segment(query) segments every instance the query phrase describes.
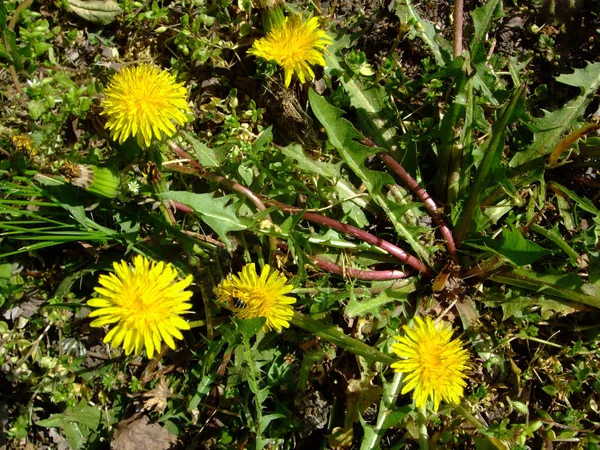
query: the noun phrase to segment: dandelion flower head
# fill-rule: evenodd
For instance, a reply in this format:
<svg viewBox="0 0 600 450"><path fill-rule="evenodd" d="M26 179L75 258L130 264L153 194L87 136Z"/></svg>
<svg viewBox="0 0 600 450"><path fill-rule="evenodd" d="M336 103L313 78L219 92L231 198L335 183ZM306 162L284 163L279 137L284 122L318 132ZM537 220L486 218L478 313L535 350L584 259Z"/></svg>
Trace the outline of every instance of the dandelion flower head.
<svg viewBox="0 0 600 450"><path fill-rule="evenodd" d="M430 317L424 319L417 317L414 321L414 326L403 326L405 336L394 336L399 342L392 345L392 350L403 359L390 365L394 370L406 374L402 395L414 389L413 397L417 408L423 408L430 398L433 402L434 411L438 410L441 401L458 404L464 395L465 380L466 376L465 372L469 367L469 354L459 339L452 340L452 328L443 324L436 325Z"/></svg>
<svg viewBox="0 0 600 450"><path fill-rule="evenodd" d="M97 317L90 325L94 327L115 324L105 337L103 342L110 343L114 348L122 346L128 356L133 352L138 356L145 347L148 358L161 350L161 342L165 342L170 348L175 349L175 342L173 338L184 339L180 330L190 330L189 324L179 316L188 312L192 306L188 301L193 294L185 289L192 283L192 275L180 281L176 270L171 264L162 262L156 263L138 255L133 260L133 266L124 261L113 263L114 273L100 275L98 285L95 289L99 296L87 302L90 307L98 308L90 313L90 317Z"/></svg>
<svg viewBox="0 0 600 450"><path fill-rule="evenodd" d="M301 83L314 78L314 73L310 65L318 65L325 66L325 61L323 55L326 46L332 43L332 39L323 30L319 29L318 18L312 17L304 22L300 16L291 16L286 18L282 24L269 32L265 37L255 41L249 53L269 61L274 61L284 69L285 85L289 86L294 72L298 77Z"/></svg>
<svg viewBox="0 0 600 450"><path fill-rule="evenodd" d="M175 133L176 129L174 123L181 126L188 120L184 113L191 112L186 100L187 92L182 82L177 84L175 76L164 70L149 64L144 64L134 67L127 67L123 69L112 78L105 90L105 98L101 104L105 110L101 113L109 117L105 126L109 129L112 138L122 144L129 136L135 136L139 145L149 147L154 136L160 140L163 134L169 137Z"/></svg>
<svg viewBox="0 0 600 450"><path fill-rule="evenodd" d="M230 275L218 285L214 292L220 302L229 304L237 318L246 319L260 317L265 317L266 321L263 330L268 331L273 330L280 331L284 328L289 327L289 323L294 313L292 305L296 301L293 297L285 296L293 289L292 285L287 284L287 278L266 264L259 276L257 272L255 263L245 265L238 275Z"/></svg>

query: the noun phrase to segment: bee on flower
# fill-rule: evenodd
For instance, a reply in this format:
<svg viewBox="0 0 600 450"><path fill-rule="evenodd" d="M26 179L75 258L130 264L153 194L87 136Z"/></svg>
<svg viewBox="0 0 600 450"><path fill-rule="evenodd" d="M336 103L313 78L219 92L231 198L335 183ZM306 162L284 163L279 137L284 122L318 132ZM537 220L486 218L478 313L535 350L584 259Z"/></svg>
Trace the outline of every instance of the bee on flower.
<svg viewBox="0 0 600 450"><path fill-rule="evenodd" d="M286 295L293 289L292 285L287 284L287 278L277 270L265 265L260 274L256 271L255 263L245 265L238 275L231 274L216 287L215 294L219 302L228 305L237 318L246 319L260 317L265 317L266 321L263 328L265 332L272 330L280 331L284 328L289 327L289 323L294 313L292 305L297 301L293 298Z"/></svg>

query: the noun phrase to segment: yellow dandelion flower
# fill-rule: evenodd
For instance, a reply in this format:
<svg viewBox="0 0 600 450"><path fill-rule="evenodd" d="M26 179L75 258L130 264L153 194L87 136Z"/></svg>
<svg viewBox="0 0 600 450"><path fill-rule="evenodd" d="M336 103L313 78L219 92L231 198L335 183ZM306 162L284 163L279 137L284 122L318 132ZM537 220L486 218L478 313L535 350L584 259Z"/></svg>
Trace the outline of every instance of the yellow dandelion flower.
<svg viewBox="0 0 600 450"><path fill-rule="evenodd" d="M99 297L89 300L86 304L97 309L90 313L90 317L99 317L90 324L94 327L116 324L106 335L103 342L110 343L114 348L122 346L128 356L132 352L139 355L144 347L150 359L155 351L159 352L163 340L170 348L175 349L174 339L184 339L180 330L190 330L189 324L179 316L188 313L192 305L187 302L193 294L185 289L192 283L192 275L179 282L176 269L171 265L163 262L155 263L138 254L133 260L133 266L124 261L113 263L114 273L100 275L96 289Z"/></svg>
<svg viewBox="0 0 600 450"><path fill-rule="evenodd" d="M176 129L174 124L182 125L188 120L184 113L191 112L186 100L187 92L182 82L177 84L175 76L164 70L148 64L143 64L138 66L125 68L111 79L105 91L105 98L100 105L104 107L102 114L108 116L106 126L109 130L112 138L122 144L129 136L135 136L140 146L149 146L154 135L159 140L163 134L169 137L175 133Z"/></svg>
<svg viewBox="0 0 600 450"><path fill-rule="evenodd" d="M332 43L332 39L323 30L319 29L318 18L313 17L304 22L300 16L292 16L285 19L283 23L268 33L266 37L256 40L248 53L267 60L272 60L284 68L286 86L290 85L292 74L296 73L301 83L314 78L314 73L310 65L318 65L325 66L323 55L326 46Z"/></svg>
<svg viewBox="0 0 600 450"><path fill-rule="evenodd" d="M432 319L428 317L424 320L417 316L413 327L404 325L405 337L394 336L400 342L392 345L392 350L399 356L404 359L390 365L395 371L407 374L401 394L414 390L413 397L418 408L424 408L428 399L432 399L434 410L437 411L442 400L449 403L458 404L464 395L465 380L466 376L465 372L469 367L469 354L459 339L452 340L452 327L441 324L435 325Z"/></svg>
<svg viewBox="0 0 600 450"><path fill-rule="evenodd" d="M293 286L286 284L288 279L275 269L271 269L269 265L265 265L260 275L258 275L255 264L251 263L243 267L241 272L237 276L230 274L215 290L215 294L220 302L229 304L237 318L246 319L260 317L266 317L266 322L262 330L266 331L275 330L280 331L284 328L289 327L289 323L294 313L292 305L297 301L293 298L285 295L292 290Z"/></svg>

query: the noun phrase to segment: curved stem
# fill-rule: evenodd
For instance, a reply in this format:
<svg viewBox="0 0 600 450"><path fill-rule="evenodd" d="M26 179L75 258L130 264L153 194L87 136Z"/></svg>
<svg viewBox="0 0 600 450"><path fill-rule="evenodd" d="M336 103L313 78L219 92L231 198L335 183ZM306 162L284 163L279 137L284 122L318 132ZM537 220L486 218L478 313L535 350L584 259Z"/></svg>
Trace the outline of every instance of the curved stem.
<svg viewBox="0 0 600 450"><path fill-rule="evenodd" d="M338 346L350 351L355 354L371 360L387 364L391 364L397 361L393 357L379 351L365 343L356 339L346 335L339 327L325 324L309 318L297 312L296 311L291 319L290 323L304 330L312 333Z"/></svg>
<svg viewBox="0 0 600 450"><path fill-rule="evenodd" d="M343 233L348 234L378 247L384 250L404 263L409 265L428 277L433 279L434 275L432 270L414 256L407 253L397 246L385 240L360 229L319 214L308 212L300 208L290 206L274 200L268 200L267 204L275 206L288 213L300 213L304 219L316 223L335 229Z"/></svg>
<svg viewBox="0 0 600 450"><path fill-rule="evenodd" d="M172 141L168 141L168 145L181 157L189 161L196 170L198 175L210 179L219 183L230 189L239 193L249 199L253 203L254 203L258 211L265 211L266 208L262 200L249 189L239 183L231 181L224 177L216 174L211 173L205 170L203 166L193 159L187 153L174 143ZM270 260L277 249L276 236L269 236ZM269 222L273 223L270 215L267 213L266 218ZM177 170L174 166L173 170Z"/></svg>
<svg viewBox="0 0 600 450"><path fill-rule="evenodd" d="M446 242L446 246L451 257L454 263L458 265L459 261L455 242L451 230L437 209L437 206L434 201L429 195L425 189L421 187L418 183L392 156L384 152L376 154L385 164L401 178L404 182L419 198L423 202L429 213L438 226L442 235Z"/></svg>

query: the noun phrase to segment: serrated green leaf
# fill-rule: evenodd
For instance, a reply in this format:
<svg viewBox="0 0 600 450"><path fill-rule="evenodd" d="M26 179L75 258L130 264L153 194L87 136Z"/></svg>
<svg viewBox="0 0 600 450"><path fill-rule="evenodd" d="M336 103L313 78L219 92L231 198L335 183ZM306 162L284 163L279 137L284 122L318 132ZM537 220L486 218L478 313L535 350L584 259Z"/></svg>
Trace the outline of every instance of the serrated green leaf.
<svg viewBox="0 0 600 450"><path fill-rule="evenodd" d="M498 162L502 154L507 126L518 117L515 111L522 111L520 106L524 100L525 85L515 91L512 98L499 114L497 119L492 128L492 132L484 145L484 155L477 169L476 175L458 222L455 231L455 239L458 244L462 243L466 238L471 228L479 226L480 208L480 201L484 194L486 187L490 184L491 178L491 172L494 167L498 167Z"/></svg>
<svg viewBox="0 0 600 450"><path fill-rule="evenodd" d="M82 400L72 408L68 408L63 414L53 414L48 419L36 421L36 424L47 428L60 428L69 442L73 449L79 449L83 447L90 433L98 428L100 424L102 415L100 411L97 407L87 405L86 400Z"/></svg>
<svg viewBox="0 0 600 450"><path fill-rule="evenodd" d="M123 10L115 1L111 0L66 0L69 6L73 12L82 18L91 22L103 25L107 25L115 20L116 16L120 14Z"/></svg>
<svg viewBox="0 0 600 450"><path fill-rule="evenodd" d="M596 216L596 217L600 217L600 210L587 198L582 197L578 195L574 192L563 186L555 182L552 182L552 186L556 188L562 192L566 195L577 204L579 208L583 209L583 210Z"/></svg>
<svg viewBox="0 0 600 450"><path fill-rule="evenodd" d="M524 295L517 289L508 289L508 290L489 293L485 293L481 299L484 304L489 307L501 307L503 314L503 321L507 320L513 316L519 318L529 313L533 307L539 307L540 315L545 319L549 319L553 314L559 313L564 315L572 313L576 311L573 307L566 302L562 300L538 294L534 296Z"/></svg>
<svg viewBox="0 0 600 450"><path fill-rule="evenodd" d="M487 239L486 245L505 258L513 264L517 266L522 266L531 264L540 258L551 253L549 250L545 249L534 242L526 239L522 236L521 232L512 225L510 229L504 228L502 231L502 235L499 240Z"/></svg>
<svg viewBox="0 0 600 450"><path fill-rule="evenodd" d="M542 118L531 118L525 123L534 133L533 143L525 150L516 154L510 161L510 167L515 167L546 155L550 153L564 134L573 128L577 120L582 117L587 106L600 86L600 62L590 63L583 69L575 69L573 73L559 76L556 81L581 88L581 95L568 102L563 108L552 112L546 112Z"/></svg>
<svg viewBox="0 0 600 450"><path fill-rule="evenodd" d="M191 410L196 409L202 398L206 396L210 391L210 387L218 375L213 373L213 374L208 375L204 375L198 384L196 388L196 392L191 399L188 405L188 409Z"/></svg>
<svg viewBox="0 0 600 450"><path fill-rule="evenodd" d="M335 164L327 162L316 161L311 158L306 156L301 146L298 144L293 143L281 149L281 152L286 156L297 161L302 170L325 177L327 179L332 182L336 179L340 177L340 169L342 162Z"/></svg>
<svg viewBox="0 0 600 450"><path fill-rule="evenodd" d="M471 42L471 55L474 62L486 61L487 57L487 52L484 47L487 35L490 30L492 23L503 16L502 5L501 0L490 0L483 6L477 8L471 13L475 30L475 33Z"/></svg>
<svg viewBox="0 0 600 450"><path fill-rule="evenodd" d="M387 304L399 301L403 301L407 299L408 295L415 290L414 281L410 280L405 286L399 287L395 286L394 289L386 289L374 298L367 298L361 301L357 300L356 296L352 296L345 309L345 314L350 317L363 317L369 314L371 314L378 318L381 318L381 311Z"/></svg>
<svg viewBox="0 0 600 450"><path fill-rule="evenodd" d="M369 224L364 213L361 208L367 207L367 202L351 184L340 176L341 161L335 164L321 161L316 161L305 155L300 145L296 144L291 144L281 149L282 153L288 157L297 161L301 169L323 177L330 181L337 193L342 204L342 208L345 214L359 227L364 227Z"/></svg>
<svg viewBox="0 0 600 450"><path fill-rule="evenodd" d="M551 275L539 273L532 270L520 269L515 269L511 271L498 273L490 277L491 280L530 290L536 292L540 292L571 301L580 303L600 309L600 298L596 296L588 295L582 287L586 284L580 276L575 273L571 273L559 275Z"/></svg>
<svg viewBox="0 0 600 450"><path fill-rule="evenodd" d="M395 127L389 124L395 124L397 120L394 110L390 104L389 97L384 88L377 84L364 85L346 63L340 49L352 47L349 35L344 34L330 46L324 56L326 63L326 73L330 76L337 76L341 82L349 97L352 106L356 111L362 131L378 145L390 151L400 153L404 168L417 177L418 168L416 152L411 151L401 144Z"/></svg>
<svg viewBox="0 0 600 450"><path fill-rule="evenodd" d="M168 191L157 195L163 199L167 199L177 201L193 209L198 216L202 220L215 231L226 246L229 251L231 251L231 243L227 237L227 233L233 231L238 231L247 229L252 222L248 219L237 216L237 208L231 203L231 196L221 197L215 197L213 193L199 194L184 191Z"/></svg>
<svg viewBox="0 0 600 450"><path fill-rule="evenodd" d="M232 319L233 323L234 323L237 330L242 334L243 340L247 341L261 330L264 325L266 321L266 317L255 317L257 318L245 319ZM255 361L251 360L253 362Z"/></svg>
<svg viewBox="0 0 600 450"><path fill-rule="evenodd" d="M214 148L210 148L206 145L198 140L194 135L186 131L181 131L182 134L194 150L198 162L204 167L219 167L221 163L225 160L227 152L223 147Z"/></svg>
<svg viewBox="0 0 600 450"><path fill-rule="evenodd" d="M318 119L325 128L330 141L337 150L342 158L351 169L364 183L373 200L383 209L400 236L407 241L412 248L423 261L429 261L429 251L418 241L418 235L411 233L407 228L402 218L396 215L392 208L393 203L384 196L381 191L385 184L395 184L392 177L386 173L370 170L365 167L365 163L368 157L382 149L367 147L359 143L363 136L353 127L351 123L342 117L343 111L332 106L323 98L311 89L309 93L309 98L312 109Z"/></svg>
<svg viewBox="0 0 600 450"><path fill-rule="evenodd" d="M436 28L434 24L421 18L416 9L412 4L412 0L399 0L395 2L395 12L403 26L410 26L408 38L412 40L416 37L420 38L430 49L433 53L438 66L443 66L451 60L451 44L443 38L441 31Z"/></svg>

